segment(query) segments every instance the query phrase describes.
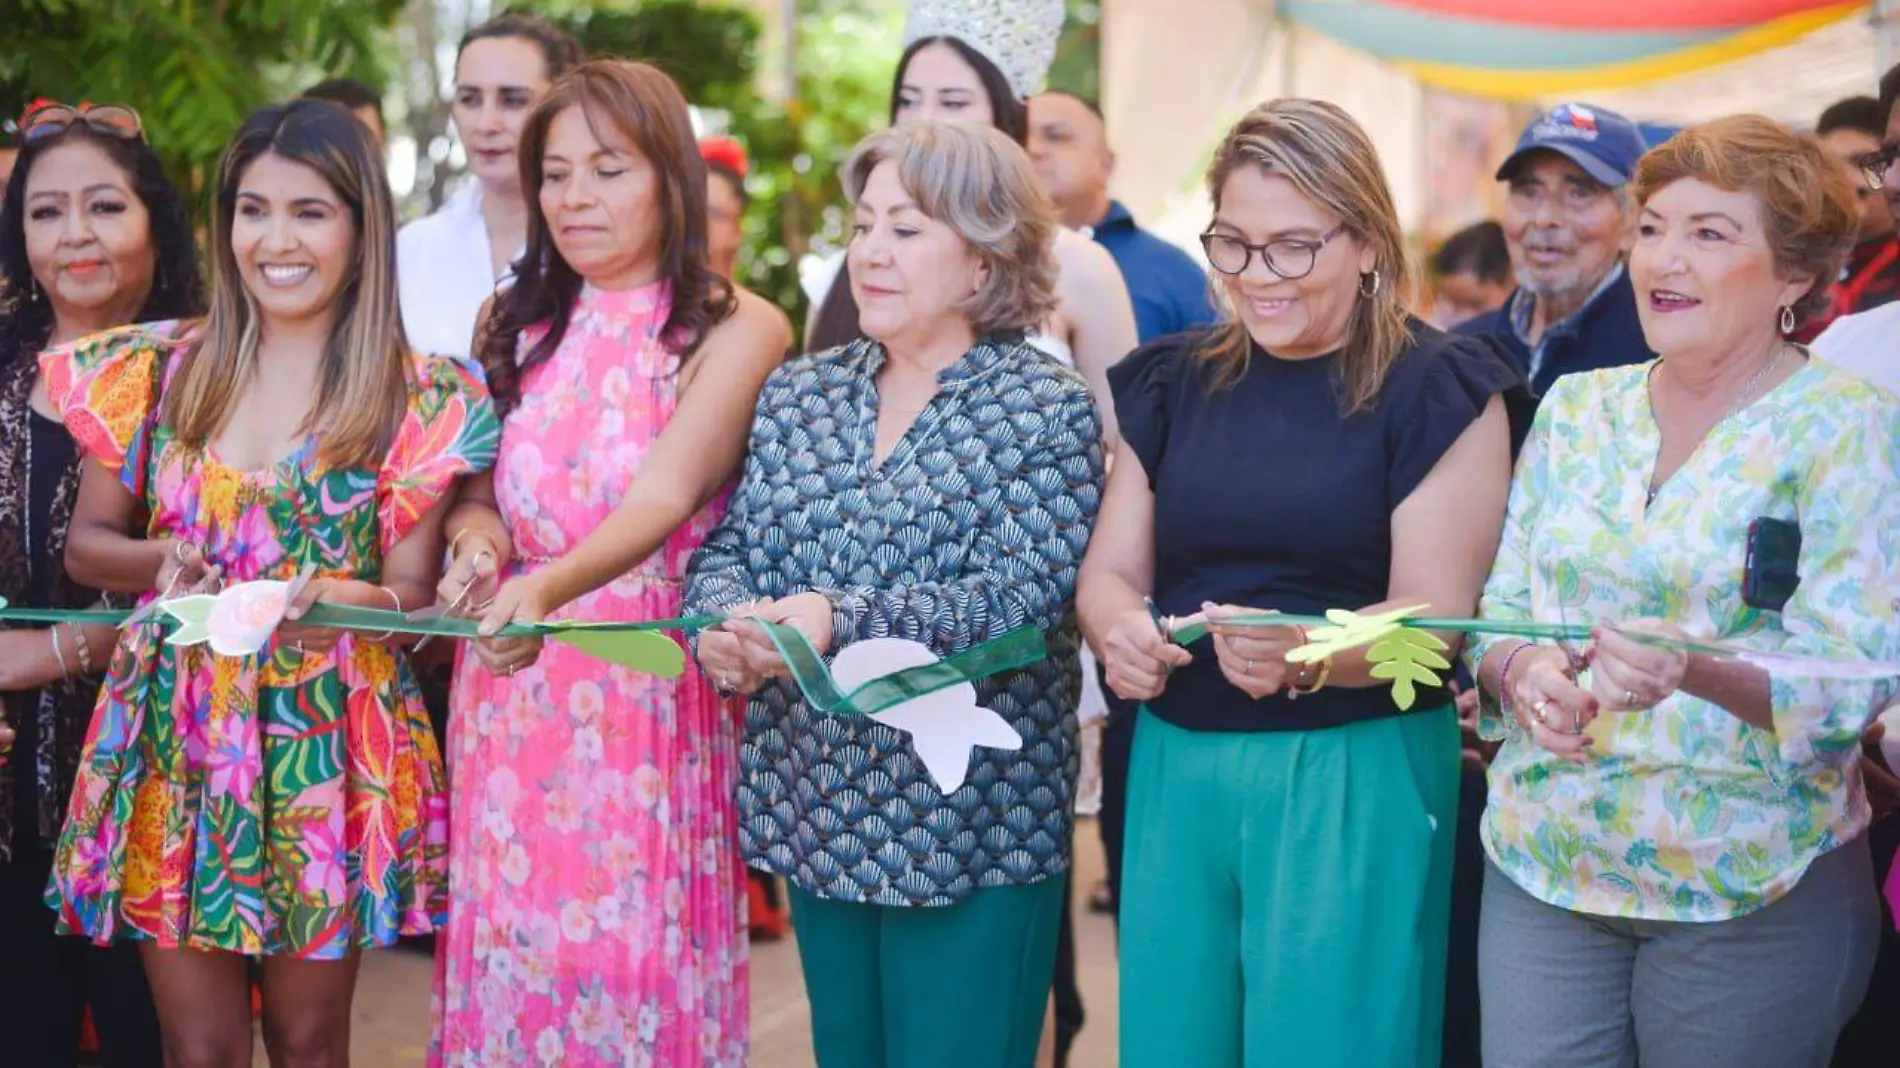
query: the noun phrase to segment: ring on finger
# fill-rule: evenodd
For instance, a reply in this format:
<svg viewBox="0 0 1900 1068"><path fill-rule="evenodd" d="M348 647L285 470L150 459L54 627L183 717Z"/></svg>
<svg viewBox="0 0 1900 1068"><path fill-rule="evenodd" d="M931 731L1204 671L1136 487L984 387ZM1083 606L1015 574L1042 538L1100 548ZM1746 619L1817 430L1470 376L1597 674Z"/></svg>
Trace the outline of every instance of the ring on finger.
<svg viewBox="0 0 1900 1068"><path fill-rule="evenodd" d="M1550 702L1546 699L1540 699L1531 705L1531 713L1533 718L1541 724L1548 726L1546 715Z"/></svg>
<svg viewBox="0 0 1900 1068"><path fill-rule="evenodd" d="M1635 691L1626 689L1623 694L1623 704L1625 708L1634 709L1640 705Z"/></svg>

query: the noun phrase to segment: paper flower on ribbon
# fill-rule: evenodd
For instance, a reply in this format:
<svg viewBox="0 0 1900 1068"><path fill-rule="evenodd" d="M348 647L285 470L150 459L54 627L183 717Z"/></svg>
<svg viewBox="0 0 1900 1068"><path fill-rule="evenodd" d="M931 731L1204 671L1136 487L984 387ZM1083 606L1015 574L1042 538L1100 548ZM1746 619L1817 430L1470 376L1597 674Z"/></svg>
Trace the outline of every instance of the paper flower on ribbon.
<svg viewBox="0 0 1900 1068"><path fill-rule="evenodd" d="M951 794L962 786L967 777L974 747L1008 750L1020 750L1024 740L995 712L977 705L974 686L964 681L902 702L867 717L908 735L914 752L943 794ZM896 638L873 638L847 645L834 658L829 668L838 686L848 691L899 670L935 663L940 659L928 648L918 643Z"/></svg>
<svg viewBox="0 0 1900 1068"><path fill-rule="evenodd" d="M215 654L234 657L252 655L262 650L281 623L294 596L293 583L280 581L255 581L231 585L216 595L194 595L170 599L160 603L160 610L182 624L165 639L169 644L183 646L208 643Z"/></svg>
<svg viewBox="0 0 1900 1068"><path fill-rule="evenodd" d="M1428 631L1407 627L1403 621L1423 611L1426 606L1411 606L1369 616L1335 608L1325 614L1331 625L1310 629L1307 644L1286 654L1288 661L1296 663L1319 662L1338 653L1369 646L1367 653L1371 677L1392 682L1395 705L1402 710L1409 710L1417 700L1417 687L1433 688L1443 684L1439 674L1452 666L1443 654L1450 648L1444 641Z"/></svg>
<svg viewBox="0 0 1900 1068"><path fill-rule="evenodd" d="M182 625L166 638L168 644L183 646L208 643L215 654L234 657L255 655L264 648L283 621L288 609L310 581L311 573L308 569L289 581L261 580L234 584L213 595L191 595L158 601L158 608Z"/></svg>

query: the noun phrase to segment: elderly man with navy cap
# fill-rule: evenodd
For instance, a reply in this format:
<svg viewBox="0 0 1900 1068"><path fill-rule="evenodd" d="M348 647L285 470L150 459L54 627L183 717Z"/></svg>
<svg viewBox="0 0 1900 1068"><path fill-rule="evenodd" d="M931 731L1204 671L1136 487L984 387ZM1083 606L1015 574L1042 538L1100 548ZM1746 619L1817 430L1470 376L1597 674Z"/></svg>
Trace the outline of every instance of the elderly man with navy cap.
<svg viewBox="0 0 1900 1068"><path fill-rule="evenodd" d="M1626 187L1648 145L1640 127L1619 114L1583 103L1566 103L1539 116L1528 126L1496 175L1510 187L1502 222L1518 287L1502 308L1458 326L1460 333L1498 336L1518 357L1539 396L1562 374L1647 361L1655 356L1644 340L1632 288L1621 262L1631 222L1631 206Z"/></svg>

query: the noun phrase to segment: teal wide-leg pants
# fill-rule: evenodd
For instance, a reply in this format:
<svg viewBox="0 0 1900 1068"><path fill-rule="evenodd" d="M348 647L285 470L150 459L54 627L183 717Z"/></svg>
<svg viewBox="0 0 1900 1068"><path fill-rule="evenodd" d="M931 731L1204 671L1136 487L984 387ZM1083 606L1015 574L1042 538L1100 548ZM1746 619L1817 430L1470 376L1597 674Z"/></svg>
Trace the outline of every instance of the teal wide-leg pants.
<svg viewBox="0 0 1900 1068"><path fill-rule="evenodd" d="M831 901L794 889L790 893L792 915L811 1011L817 1068L1032 1068L1051 988L1059 923L1066 900L1064 878L1048 878L1031 885L980 889L960 904L944 907L891 907Z"/></svg>
<svg viewBox="0 0 1900 1068"><path fill-rule="evenodd" d="M1121 920L1121 1067L1131 1068L1436 1068L1440 1061L1445 959L1460 742L1454 712L1448 708L1323 730L1262 733L1193 732L1169 725L1145 710L1140 713L1132 759Z"/></svg>

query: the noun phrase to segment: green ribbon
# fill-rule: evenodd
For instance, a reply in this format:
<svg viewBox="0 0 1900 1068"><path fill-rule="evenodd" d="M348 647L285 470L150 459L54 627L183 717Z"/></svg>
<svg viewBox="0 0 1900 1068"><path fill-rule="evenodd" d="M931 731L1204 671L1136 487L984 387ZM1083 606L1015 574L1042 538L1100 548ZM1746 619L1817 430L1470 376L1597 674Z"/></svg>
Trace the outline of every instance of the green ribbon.
<svg viewBox="0 0 1900 1068"><path fill-rule="evenodd" d="M1527 620L1493 620L1416 617L1396 621L1402 626L1410 628L1502 636L1515 636L1548 641L1581 641L1590 637L1591 628L1585 625L1543 623ZM1249 613L1221 621L1221 625L1244 627L1289 627L1315 628L1334 625L1332 621L1324 617L1268 613ZM1210 627L1204 621L1171 630L1172 641L1183 646L1194 643L1207 635Z"/></svg>
<svg viewBox="0 0 1900 1068"><path fill-rule="evenodd" d="M1044 635L1034 626L1023 626L937 662L904 669L867 682L847 692L838 685L822 657L803 632L790 625L755 619L784 659L793 682L810 705L823 714L872 715L923 695L1037 663L1047 655ZM657 657L649 636L661 632L695 632L725 623L731 616L697 615L650 621L608 622L553 621L505 626L495 637L542 637L566 643L606 660L669 678L683 670L684 654L671 638L662 639L672 655ZM476 620L444 616L416 618L392 610L317 603L298 622L302 624L381 634L388 633L468 639L481 638ZM129 611L14 608L0 598L0 621L121 625L134 613ZM167 616L150 622L173 625ZM637 634L643 641L626 641Z"/></svg>

